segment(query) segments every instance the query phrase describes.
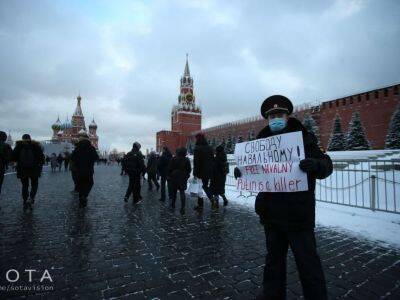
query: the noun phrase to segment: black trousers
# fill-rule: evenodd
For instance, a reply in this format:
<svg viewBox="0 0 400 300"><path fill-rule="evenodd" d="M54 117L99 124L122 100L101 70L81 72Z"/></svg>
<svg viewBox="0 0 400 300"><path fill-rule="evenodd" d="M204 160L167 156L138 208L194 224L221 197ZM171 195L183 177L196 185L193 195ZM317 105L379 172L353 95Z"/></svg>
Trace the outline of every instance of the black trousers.
<svg viewBox="0 0 400 300"><path fill-rule="evenodd" d="M288 248L290 246L295 259L303 289L304 299L315 299L322 300L327 299L327 293L325 279L320 260L317 251L314 231L313 229L298 231L286 231L274 228L265 227L266 242L267 248L267 253L265 263L263 282L263 288L266 299L286 299L286 264Z"/></svg>
<svg viewBox="0 0 400 300"><path fill-rule="evenodd" d="M76 187L79 194L79 198L87 198L92 188L94 183L93 178L93 174L82 174L76 173Z"/></svg>
<svg viewBox="0 0 400 300"><path fill-rule="evenodd" d="M175 206L176 198L177 200L177 194L179 190L181 203L181 208L185 208L186 197L185 193L185 189L179 189L176 187L172 185L171 184L172 191L171 196L172 201L172 205Z"/></svg>
<svg viewBox="0 0 400 300"><path fill-rule="evenodd" d="M168 193L169 199L172 199L172 188L170 182L168 181L166 176L161 176L161 199L164 200L166 199L166 184L168 187Z"/></svg>
<svg viewBox="0 0 400 300"><path fill-rule="evenodd" d="M4 180L4 176L5 170L0 170L0 193L1 195L2 185Z"/></svg>
<svg viewBox="0 0 400 300"><path fill-rule="evenodd" d="M22 197L25 202L27 200L29 196L33 199L35 198L38 188L38 177L34 176L29 176L31 177L25 177L21 178L22 188ZM29 193L29 184L31 184L31 190Z"/></svg>
<svg viewBox="0 0 400 300"><path fill-rule="evenodd" d="M132 193L133 197L134 202L135 201L139 200L140 196L141 186L140 180L141 178L141 174L129 174L129 183L125 196L125 198L129 198Z"/></svg>
<svg viewBox="0 0 400 300"><path fill-rule="evenodd" d="M74 191L78 191L77 182L78 182L77 175L76 171L71 171L71 174L74 185Z"/></svg>
<svg viewBox="0 0 400 300"><path fill-rule="evenodd" d="M202 179L202 186L204 191L209 199L213 199L211 198L213 197L211 189L210 184L211 183L210 178L205 178L203 179L202 177L201 181Z"/></svg>
<svg viewBox="0 0 400 300"><path fill-rule="evenodd" d="M156 174L149 174L148 172L148 184L149 190L152 190L152 183L154 183L154 185L158 188L159 188L159 184L156 177Z"/></svg>

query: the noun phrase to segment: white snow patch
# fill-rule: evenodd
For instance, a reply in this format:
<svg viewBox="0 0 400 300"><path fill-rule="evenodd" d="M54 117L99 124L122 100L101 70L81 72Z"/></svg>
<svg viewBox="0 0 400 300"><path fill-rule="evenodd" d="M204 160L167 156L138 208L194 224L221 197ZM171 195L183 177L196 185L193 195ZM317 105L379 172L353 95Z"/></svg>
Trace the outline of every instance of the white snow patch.
<svg viewBox="0 0 400 300"><path fill-rule="evenodd" d="M384 246L390 246L400 248L400 214L389 213L385 212L374 212L371 210L317 201L316 208L316 221L317 225L328 227L332 227L334 230L345 231L346 233L378 243ZM226 186L226 196L230 201L244 206L248 208L254 209L254 205L255 197L241 197L234 187Z"/></svg>

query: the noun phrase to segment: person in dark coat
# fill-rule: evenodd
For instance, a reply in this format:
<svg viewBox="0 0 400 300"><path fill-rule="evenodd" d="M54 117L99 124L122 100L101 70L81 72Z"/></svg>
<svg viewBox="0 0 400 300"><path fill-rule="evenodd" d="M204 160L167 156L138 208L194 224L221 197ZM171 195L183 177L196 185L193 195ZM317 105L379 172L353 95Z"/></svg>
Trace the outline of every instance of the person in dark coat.
<svg viewBox="0 0 400 300"><path fill-rule="evenodd" d="M68 169L69 164L70 160L70 154L68 151L64 153L64 170L67 171Z"/></svg>
<svg viewBox="0 0 400 300"><path fill-rule="evenodd" d="M0 131L0 193L1 195L2 186L4 178L5 171L7 170L9 162L10 162L11 158L12 151L11 146L6 143L7 138L7 134L3 131Z"/></svg>
<svg viewBox="0 0 400 300"><path fill-rule="evenodd" d="M120 175L123 176L121 175L125 175L127 174L126 169L126 163L125 165L126 161L126 153L121 159L121 171Z"/></svg>
<svg viewBox="0 0 400 300"><path fill-rule="evenodd" d="M152 184L153 182L156 187L157 191L159 190L160 186L160 185L157 180L156 175L157 177L157 157L155 152L153 151L151 152L150 152L147 163L147 168L146 166L148 177L148 189L151 190L152 190Z"/></svg>
<svg viewBox="0 0 400 300"><path fill-rule="evenodd" d="M181 206L181 211L180 209L181 214L185 214L185 202L186 198L185 195L185 191L187 188L187 182L190 176L191 171L191 167L190 160L186 157L187 153L187 149L183 147L176 150L176 156L172 158L168 168L168 176L170 179L172 192L172 196L171 207L175 209L175 204L178 190L180 194Z"/></svg>
<svg viewBox="0 0 400 300"><path fill-rule="evenodd" d="M170 162L172 158L172 154L166 145L163 149L162 153L158 161L157 168L161 178L161 196L160 201L165 201L166 197L166 187L168 172L168 167ZM168 191L169 199L171 199L172 193L172 189L168 183Z"/></svg>
<svg viewBox="0 0 400 300"><path fill-rule="evenodd" d="M63 164L63 160L64 160L62 155L60 152L58 156L57 157L57 161L59 170L60 172Z"/></svg>
<svg viewBox="0 0 400 300"><path fill-rule="evenodd" d="M264 138L279 134L301 131L303 138L305 154L305 159L301 160L299 166L302 171L307 173L308 185L307 191L289 193L285 192L261 192L256 196L255 209L260 218L260 222L264 225L266 239L267 251L263 281L263 293L259 295L257 299L286 299L286 263L288 247L292 250L297 265L305 299L327 299L327 293L325 279L319 256L317 252L314 229L315 225L315 189L316 179L322 179L328 177L332 172L332 162L329 156L325 154L319 149L315 136L307 131L297 118L289 117L293 110L293 106L290 100L284 96L276 95L266 99L262 105L261 110L262 116L268 120L268 125L259 132L257 139ZM239 169L235 167L235 177L240 177L241 173Z"/></svg>
<svg viewBox="0 0 400 300"><path fill-rule="evenodd" d="M38 182L40 175L41 177L42 168L45 162L45 158L41 147L39 143L31 139L30 134L24 134L21 141L17 141L16 145L13 151L11 160L17 163L16 169L17 171L17 178L21 179L22 187L22 194L24 209L28 206L32 207L34 203L36 194L38 189ZM29 185L31 185L31 189L29 193Z"/></svg>
<svg viewBox="0 0 400 300"><path fill-rule="evenodd" d="M215 156L213 160L213 173L210 186L212 192L213 198L213 208L219 208L219 196L223 197L223 202L224 206L228 206L228 200L225 195L225 189L226 177L229 172L229 165L227 160L227 156L224 149L223 145L216 146L216 152Z"/></svg>
<svg viewBox="0 0 400 300"><path fill-rule="evenodd" d="M207 196L212 203L213 196L210 188L210 180L213 174L213 157L214 159L213 149L208 143L205 137L202 133L198 133L195 138L196 138L196 144L194 149L193 168L193 175L197 178L202 179L202 185L203 189ZM204 202L202 197L198 197L198 205L194 208L199 212L203 211Z"/></svg>
<svg viewBox="0 0 400 300"><path fill-rule="evenodd" d="M131 151L127 153L124 159L125 169L129 177L129 184L123 201L127 202L132 193L133 199L133 204L138 203L141 199L140 191L141 189L141 175L145 170L144 157L140 151L141 146L138 142L134 142Z"/></svg>
<svg viewBox="0 0 400 300"><path fill-rule="evenodd" d="M70 159L74 169L73 174L75 177L77 191L78 189L80 207L86 207L87 203L87 198L92 188L94 183L93 179L94 169L94 163L100 159L96 150L89 140L87 134L80 134L79 141L76 145L74 150L71 155Z"/></svg>

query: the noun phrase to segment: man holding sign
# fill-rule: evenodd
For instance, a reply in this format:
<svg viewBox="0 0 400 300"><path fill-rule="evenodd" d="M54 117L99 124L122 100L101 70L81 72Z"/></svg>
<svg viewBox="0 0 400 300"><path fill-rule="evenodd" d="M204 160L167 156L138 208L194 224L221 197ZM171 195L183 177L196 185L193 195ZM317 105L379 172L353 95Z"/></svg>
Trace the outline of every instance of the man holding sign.
<svg viewBox="0 0 400 300"><path fill-rule="evenodd" d="M275 95L266 99L261 106L261 115L268 120L268 125L259 132L256 140L237 144L235 150L235 157L237 165L234 172L237 179L237 189L247 191L258 192L255 204L255 209L265 230L267 250L263 282L263 292L257 299L286 299L286 258L289 245L293 253L298 269L305 299L327 299L325 279L320 260L317 252L314 232L315 222L315 187L316 179L322 179L328 177L332 172L332 163L330 158L319 149L315 136L307 131L298 119L289 117L293 110L293 106L290 100L283 96Z"/></svg>

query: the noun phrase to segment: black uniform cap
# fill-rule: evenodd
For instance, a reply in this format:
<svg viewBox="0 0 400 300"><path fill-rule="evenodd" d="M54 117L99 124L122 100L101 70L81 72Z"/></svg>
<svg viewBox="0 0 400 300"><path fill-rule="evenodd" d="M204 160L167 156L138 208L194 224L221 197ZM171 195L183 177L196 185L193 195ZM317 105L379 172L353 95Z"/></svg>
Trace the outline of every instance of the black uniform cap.
<svg viewBox="0 0 400 300"><path fill-rule="evenodd" d="M273 112L279 111L287 113L289 116L293 111L293 105L290 100L286 97L281 95L274 95L265 99L261 106L261 115L265 118L267 119L269 114Z"/></svg>

